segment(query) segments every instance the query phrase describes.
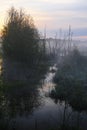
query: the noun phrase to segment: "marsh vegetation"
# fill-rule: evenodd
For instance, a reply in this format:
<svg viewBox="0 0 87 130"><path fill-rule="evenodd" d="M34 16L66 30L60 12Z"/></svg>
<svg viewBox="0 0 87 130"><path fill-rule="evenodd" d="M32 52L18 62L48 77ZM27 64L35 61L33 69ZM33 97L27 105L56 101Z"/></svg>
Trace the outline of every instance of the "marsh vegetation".
<svg viewBox="0 0 87 130"><path fill-rule="evenodd" d="M87 56L82 54L76 47L72 45L72 32L70 26L66 37L57 39L56 35L54 39L47 39L45 31L42 39L40 35L34 24L33 20L31 16L27 16L23 11L24 10L19 10L19 11L12 7L8 13L8 17L2 31L2 43L0 59L1 58L0 66L1 64L0 87L0 129L3 130L86 130L87 116Z"/></svg>

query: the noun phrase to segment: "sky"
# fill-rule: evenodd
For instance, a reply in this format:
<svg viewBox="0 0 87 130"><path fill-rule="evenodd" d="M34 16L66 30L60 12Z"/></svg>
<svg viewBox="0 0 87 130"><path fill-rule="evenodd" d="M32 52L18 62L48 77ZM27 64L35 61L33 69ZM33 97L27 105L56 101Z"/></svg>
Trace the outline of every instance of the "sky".
<svg viewBox="0 0 87 130"><path fill-rule="evenodd" d="M4 24L5 24L8 10L13 6L17 9L24 8L22 9L26 12L25 13L29 14L33 17L34 21L35 24L39 31L42 35L44 34L44 30L46 27L47 37L55 37L56 33L58 38L60 35L60 30L62 30L62 36L65 35L66 32L68 32L69 25L71 26L73 34L73 38L78 39L86 39L87 41L87 0L0 0L0 30L2 29Z"/></svg>

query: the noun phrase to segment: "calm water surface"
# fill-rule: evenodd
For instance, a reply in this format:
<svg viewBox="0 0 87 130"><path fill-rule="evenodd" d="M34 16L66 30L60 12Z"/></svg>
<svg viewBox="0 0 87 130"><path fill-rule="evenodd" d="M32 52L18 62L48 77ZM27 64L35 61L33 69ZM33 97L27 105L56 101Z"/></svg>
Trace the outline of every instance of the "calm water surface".
<svg viewBox="0 0 87 130"><path fill-rule="evenodd" d="M22 92L17 94L18 90L14 93L16 93L16 95L14 94L6 97L8 97L8 99L4 100L3 105L5 105L5 110L2 111L5 111L4 118L6 118L8 119L9 129L20 130L50 130L53 128L57 128L62 124L64 116L65 103L64 101L62 102L59 101L57 102L49 97L49 92L53 89L54 89L55 84L52 81L53 78L55 74L49 71L46 76L44 80L42 80L40 85L34 90L33 91L32 86L30 87L26 94L25 89L22 90ZM66 116L65 123L69 125L69 124L73 126L75 125L79 125L83 130L87 130L86 125L87 127L87 116L86 112L79 113L76 111L72 110L72 108L68 105L66 109ZM11 93L12 94L12 90ZM28 92L29 90L29 94Z"/></svg>

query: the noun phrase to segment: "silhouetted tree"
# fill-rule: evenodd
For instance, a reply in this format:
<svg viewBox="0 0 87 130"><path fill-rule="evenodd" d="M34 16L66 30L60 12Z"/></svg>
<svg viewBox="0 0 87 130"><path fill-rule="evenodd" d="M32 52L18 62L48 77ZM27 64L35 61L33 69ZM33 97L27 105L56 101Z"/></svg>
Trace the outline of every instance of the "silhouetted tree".
<svg viewBox="0 0 87 130"><path fill-rule="evenodd" d="M39 38L40 40L39 34L36 28L35 27L34 23L31 17L32 16L28 16L21 10L19 11L15 9L14 8L13 6L9 11L8 13L8 17L6 22L6 26L5 24L2 35L3 41L3 56L6 58L8 58L12 60L20 61L24 62L28 62L32 64L34 62L35 64L35 62L38 57L38 56L40 53Z"/></svg>
<svg viewBox="0 0 87 130"><path fill-rule="evenodd" d="M47 56L44 50L44 46L43 43L41 43L40 37L37 29L36 28L32 19L31 16L27 16L23 11L23 10L18 11L13 7L9 10L7 20L2 32L2 36L3 44L2 42L3 54L3 77L6 79L10 79L8 80L14 79L18 80L19 79L23 80L28 78L28 79L32 78L33 80L32 75L33 75L39 78L41 73L41 76L46 73L47 65L48 64L45 64L47 60ZM39 76L36 75L40 74L39 75Z"/></svg>

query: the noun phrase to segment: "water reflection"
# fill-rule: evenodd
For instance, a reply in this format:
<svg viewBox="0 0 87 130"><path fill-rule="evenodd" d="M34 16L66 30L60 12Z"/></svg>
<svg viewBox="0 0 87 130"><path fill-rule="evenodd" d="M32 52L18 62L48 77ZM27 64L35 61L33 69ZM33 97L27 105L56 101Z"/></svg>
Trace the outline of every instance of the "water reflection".
<svg viewBox="0 0 87 130"><path fill-rule="evenodd" d="M32 114L35 108L39 107L40 103L40 101L38 95L38 91L35 85L27 85L23 86L9 86L8 88L2 89L1 93L0 94L0 121L1 125L0 127L4 127L3 124L4 126L6 121L8 123L12 122L12 119L18 117L23 117L23 116L27 118L28 116L28 115Z"/></svg>
<svg viewBox="0 0 87 130"><path fill-rule="evenodd" d="M67 103L65 101L57 100L53 99L49 97L49 94L54 87L55 85L52 81L53 78L55 74L56 73L48 72L45 78L41 82L41 84L37 85L31 84L19 86L15 86L6 88L5 89L1 89L0 94L0 128L5 130L52 130L50 129L54 130L65 129L65 128L71 130L78 130L81 128L82 130L86 130L87 116L86 112L80 112L73 110L71 106ZM69 126L68 127L68 128L65 127Z"/></svg>

